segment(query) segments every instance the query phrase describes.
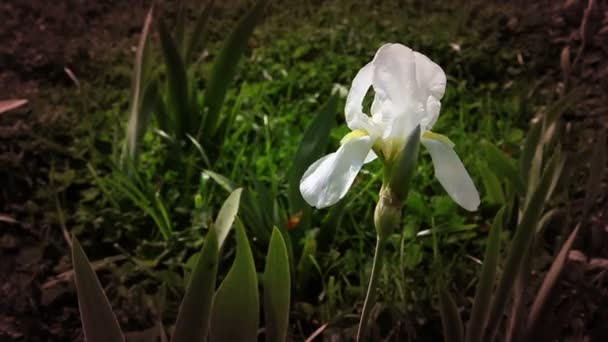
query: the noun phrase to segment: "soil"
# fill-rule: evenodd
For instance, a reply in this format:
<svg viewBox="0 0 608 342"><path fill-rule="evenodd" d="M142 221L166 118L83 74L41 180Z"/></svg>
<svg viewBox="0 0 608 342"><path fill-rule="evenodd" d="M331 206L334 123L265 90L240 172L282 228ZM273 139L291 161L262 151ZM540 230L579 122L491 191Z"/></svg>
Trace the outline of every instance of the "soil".
<svg viewBox="0 0 608 342"><path fill-rule="evenodd" d="M71 280L57 275L69 268L68 248L59 227L36 219L36 209L30 200L38 189L48 182L47 175L50 165L49 154L61 151L61 147L40 140L52 127L61 127L62 111L61 97L56 95L62 88L73 94L76 80L82 83L92 82L98 70L113 63L130 65L137 38L149 1L139 0L58 0L9 0L0 5L0 99L25 98L30 101L25 107L0 115L0 280L0 341L78 341L82 339L77 302ZM554 56L544 84L560 94L579 87L584 95L565 116L570 152L584 161L595 141L596 133L608 127L608 8L606 1L545 1L535 5L529 5L509 22L529 51L543 50L543 43L563 51L560 56ZM555 320L554 336L545 340L580 341L608 341L608 276L608 194L605 175L587 225L578 237L560 281L553 294ZM588 170L573 176L573 190L581 196L586 185ZM547 246L547 253L555 253L555 246ZM76 77L70 78L67 69Z"/></svg>
<svg viewBox="0 0 608 342"><path fill-rule="evenodd" d="M0 341L82 341L77 302L72 283L56 276L63 270L69 269L68 247L61 234L56 234L58 227L45 222L32 220L30 213L37 210L31 199L36 191L48 183L47 175L51 161L48 154L63 151L63 158L71 159L69 153L52 143L41 141L40 137L52 135L47 130L64 128L63 113L65 108L60 94L76 94L75 80L65 71L69 69L79 83L93 82L97 70L112 63L130 64L131 56L149 1L129 0L106 0L102 1L72 0L49 1L45 0L13 0L0 3L0 97L0 100L23 98L30 100L25 107L0 115L0 238Z"/></svg>

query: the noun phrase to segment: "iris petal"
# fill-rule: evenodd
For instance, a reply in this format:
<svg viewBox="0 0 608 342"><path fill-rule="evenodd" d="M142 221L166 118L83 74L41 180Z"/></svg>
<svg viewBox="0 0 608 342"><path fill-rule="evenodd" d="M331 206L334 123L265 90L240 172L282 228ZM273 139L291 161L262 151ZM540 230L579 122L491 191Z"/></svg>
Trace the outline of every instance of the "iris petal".
<svg viewBox="0 0 608 342"><path fill-rule="evenodd" d="M319 208L323 208L334 204L344 197L349 188L350 188L362 166L368 157L373 143L371 136L363 136L352 139L340 146L338 150L321 158L314 163L307 169L302 178L300 184L300 191L306 202L312 206Z"/></svg>
<svg viewBox="0 0 608 342"><path fill-rule="evenodd" d="M422 143L430 153L432 160L436 177L451 198L463 208L470 211L474 211L478 208L480 201L478 192L473 182L461 161L453 149L449 146L439 140L427 138L422 138Z"/></svg>
<svg viewBox="0 0 608 342"><path fill-rule="evenodd" d="M363 100L368 90L372 83L372 79L374 67L372 63L367 63L357 74L353 80L346 100L345 113L346 123L351 130L363 130L372 135L378 135L377 129L370 119L372 118L363 112Z"/></svg>

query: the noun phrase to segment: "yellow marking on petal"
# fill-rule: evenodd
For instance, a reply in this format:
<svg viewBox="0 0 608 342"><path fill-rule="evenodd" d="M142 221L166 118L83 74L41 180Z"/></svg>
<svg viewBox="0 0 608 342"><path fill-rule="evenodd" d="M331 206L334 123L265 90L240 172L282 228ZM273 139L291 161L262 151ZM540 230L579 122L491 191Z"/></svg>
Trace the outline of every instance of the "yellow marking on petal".
<svg viewBox="0 0 608 342"><path fill-rule="evenodd" d="M356 129L347 134L341 139L340 144L342 145L357 138L369 135L365 130L357 129Z"/></svg>
<svg viewBox="0 0 608 342"><path fill-rule="evenodd" d="M447 137L447 136L429 131L427 131L423 133L423 137L425 138L437 140L444 143L445 144L452 148L456 145Z"/></svg>

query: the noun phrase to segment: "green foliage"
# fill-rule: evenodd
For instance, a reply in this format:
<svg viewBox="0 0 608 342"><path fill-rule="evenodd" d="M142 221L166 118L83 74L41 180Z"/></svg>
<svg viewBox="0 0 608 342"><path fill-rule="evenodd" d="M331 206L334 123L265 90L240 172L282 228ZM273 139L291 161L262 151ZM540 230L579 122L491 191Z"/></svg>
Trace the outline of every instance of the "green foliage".
<svg viewBox="0 0 608 342"><path fill-rule="evenodd" d="M259 321L259 301L257 285L257 277L253 257L243 225L237 225L237 248L236 255L233 265L215 294L211 318L210 341L256 341Z"/></svg>
<svg viewBox="0 0 608 342"><path fill-rule="evenodd" d="M171 340L173 342L204 341L207 336L209 327L209 321L216 280L220 247L215 227L211 228L206 236L205 243L199 256L182 302Z"/></svg>
<svg viewBox="0 0 608 342"><path fill-rule="evenodd" d="M237 189L228 197L217 218L216 225L209 230L192 274L182 302L171 341L203 341L207 336L209 327L209 341L256 341L259 316L259 301L257 276L253 257L243 224L236 224L237 245L236 256L231 268L217 290L215 288L220 249L223 241L237 215L241 189ZM122 333L102 288L87 258L78 241L73 238L72 256L79 299L79 305L85 336L88 341L125 341ZM265 295L267 315L267 333L272 341L285 340L287 335L290 295L290 268L286 245L279 231L275 228L268 251L267 263L265 271ZM216 229L222 233L223 237L220 241Z"/></svg>
<svg viewBox="0 0 608 342"><path fill-rule="evenodd" d="M289 259L286 244L279 230L275 227L272 234L266 258L266 265L264 271L264 301L266 330L265 334L267 342L282 341L286 341L288 329L289 317L291 281Z"/></svg>
<svg viewBox="0 0 608 342"><path fill-rule="evenodd" d="M164 59L168 53L181 60L186 81L179 86L190 123L181 137L175 132L176 112L167 64L148 69L142 61L141 108L152 106L155 119L148 126L143 119L134 126L146 128L133 152L134 173L112 171L117 159L108 157L122 139L123 126L114 127L114 122L122 122L128 99L115 89L102 88L92 101L95 109L93 119L82 124L79 145L65 153L93 157L90 173L74 163L75 170L55 170L57 191L71 195L74 189L83 189L73 224L80 237L103 242L97 255L122 253L129 261L111 273L113 281L107 287L114 307L125 300L125 285L147 279L141 287L153 292L160 282L168 283L170 302L174 302L189 273L194 274L197 256L226 193L242 186L240 217L250 241L255 265L263 265L275 225L286 242L294 287L291 325L303 328L294 339L305 338L316 328L309 323L316 320L349 327L360 303L370 269L373 246L373 205L383 176L376 162L365 166L348 197L327 211L313 211L299 198L299 178L310 162L335 149L346 131L341 114L344 100L337 94L330 97L333 88L347 88L358 69L373 57L371 53L384 42L398 41L426 54L443 66L449 76L440 118L432 130L449 136L483 196L481 210L474 214L463 213L435 182L428 158L421 158L407 199L403 222L387 240L386 264L378 283L378 313L382 316L373 332L402 339L439 335L439 317L430 304L438 298L437 282L432 269L430 231L436 234L439 247L449 259L444 272L455 275L449 288L465 289L453 295L458 303L468 302L458 297L471 295L470 281L479 274L469 261L480 257L489 245L485 231L499 206L504 206L505 221L516 223L518 201L525 209L527 201L519 196L536 188L524 159L544 170L551 152L548 142L538 159L535 138L528 133L524 149L520 151L530 111L545 100L537 91L528 98L524 69L512 63L516 53L502 32L501 17L467 14L467 9L448 3L430 3L415 9L392 0L371 8L340 0L333 0L314 7L304 1L284 11L277 2L267 4L270 15L257 30L251 55L227 77L218 76L218 82L226 82L226 91L209 87L228 42L226 35L246 10L229 10L206 1L189 31L187 8L181 10L175 26L165 27L165 45L173 45L177 53L165 52L148 39L148 48ZM206 101L220 102L216 125L201 125ZM233 239L227 238L219 259L220 280L234 252ZM128 71L113 67L106 79L128 81ZM514 225L505 224L501 241L504 246ZM196 58L197 52L207 49L210 57ZM551 105L546 112L553 113L564 109ZM491 142L491 147L478 148L482 140ZM41 190L37 204L49 198ZM213 126L217 137L203 132ZM539 129L552 126L541 119ZM453 50L451 43L460 44L460 51ZM546 138L556 142L558 134ZM223 95L212 100L213 92ZM175 304L167 313L175 314Z"/></svg>
<svg viewBox="0 0 608 342"><path fill-rule="evenodd" d="M308 207L304 201L299 189L300 180L305 171L314 161L322 156L326 149L329 142L331 129L335 126L335 117L337 112L338 96L333 94L319 112L304 133L301 139L290 170L288 174L288 180L289 186L288 195L291 213L295 213Z"/></svg>
<svg viewBox="0 0 608 342"><path fill-rule="evenodd" d="M125 341L121 331L120 327L101 285L92 268L78 240L74 237L72 240L72 260L74 272L74 277L79 298L79 309L83 326L83 332L86 340L93 342L100 342L104 341L115 342Z"/></svg>
<svg viewBox="0 0 608 342"><path fill-rule="evenodd" d="M242 18L228 37L217 58L210 76L209 83L205 93L205 98L203 103L204 117L203 121L204 131L200 131L197 135L198 141L202 138L210 139L217 138L216 134L220 120L220 112L226 96L229 87L235 74L237 65L247 46L247 42L262 14L267 1L265 0L258 0L252 8ZM218 137L223 140L223 136Z"/></svg>
<svg viewBox="0 0 608 342"><path fill-rule="evenodd" d="M479 278L470 318L467 327L465 342L478 342L482 341L487 316L491 307L492 291L494 287L500 250L500 237L504 220L504 206L497 213L493 223L487 243L485 254L483 261L483 266Z"/></svg>
<svg viewBox="0 0 608 342"><path fill-rule="evenodd" d="M443 325L443 333L446 342L462 342L463 338L463 329L462 322L460 318L457 306L445 285L440 282L439 289L440 312Z"/></svg>
<svg viewBox="0 0 608 342"><path fill-rule="evenodd" d="M150 50L148 46L148 37L153 17L153 6L147 13L136 53L135 62L133 70L132 89L130 108L130 114L127 126L125 149L121 158L124 170L125 164L129 165L129 161L136 163L138 162L141 149L141 141L145 132L149 119L149 117L154 108L155 100L154 98L157 94L156 84L154 82L148 83L146 78L149 71Z"/></svg>

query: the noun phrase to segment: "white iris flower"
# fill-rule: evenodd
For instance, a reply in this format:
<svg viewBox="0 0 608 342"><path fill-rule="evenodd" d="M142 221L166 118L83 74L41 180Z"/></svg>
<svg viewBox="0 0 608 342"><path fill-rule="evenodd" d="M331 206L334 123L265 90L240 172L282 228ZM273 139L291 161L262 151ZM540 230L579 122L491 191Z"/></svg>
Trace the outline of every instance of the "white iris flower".
<svg viewBox="0 0 608 342"><path fill-rule="evenodd" d="M459 158L453 149L454 145L447 137L430 131L439 115L441 105L440 100L444 95L446 84L446 76L442 68L425 56L401 44L385 44L378 50L373 60L362 68L355 77L347 97L345 109L346 123L352 131L344 137L338 150L321 158L312 164L303 175L300 184L300 190L303 197L312 207L323 208L334 204L344 197L363 165L378 158L388 165L395 159L403 148L408 136L420 125L421 131L421 142L431 155L436 177L452 199L466 210L475 211L480 203L479 195L474 184ZM362 102L370 86L374 89L375 94L371 109L371 116L363 112Z"/></svg>

